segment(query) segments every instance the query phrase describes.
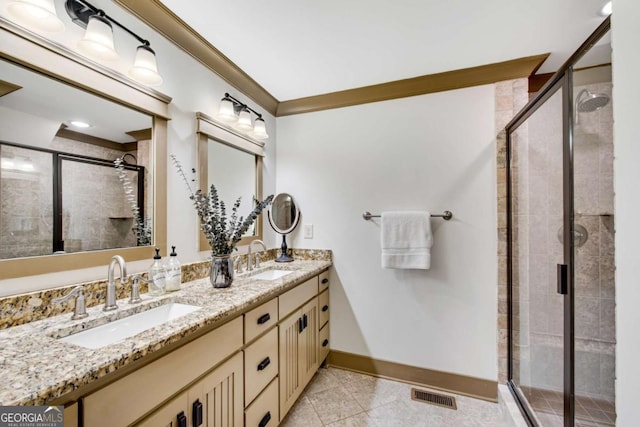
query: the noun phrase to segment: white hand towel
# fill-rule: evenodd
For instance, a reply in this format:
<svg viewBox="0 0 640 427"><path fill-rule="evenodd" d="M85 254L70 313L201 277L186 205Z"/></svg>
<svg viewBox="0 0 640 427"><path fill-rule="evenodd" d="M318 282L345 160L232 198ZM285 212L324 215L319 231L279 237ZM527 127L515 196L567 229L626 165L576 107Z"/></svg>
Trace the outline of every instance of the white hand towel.
<svg viewBox="0 0 640 427"><path fill-rule="evenodd" d="M430 269L430 249L433 243L430 221L430 213L423 211L403 211L401 212L383 212L381 216L381 227L382 267L400 269Z"/></svg>

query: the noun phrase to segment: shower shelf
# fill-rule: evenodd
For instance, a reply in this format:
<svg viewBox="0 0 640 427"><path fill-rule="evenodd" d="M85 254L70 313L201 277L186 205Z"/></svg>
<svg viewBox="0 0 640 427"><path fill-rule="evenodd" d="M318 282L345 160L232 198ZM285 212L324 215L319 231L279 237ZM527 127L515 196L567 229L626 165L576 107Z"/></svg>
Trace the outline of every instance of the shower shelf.
<svg viewBox="0 0 640 427"><path fill-rule="evenodd" d="M614 216L614 214L609 212L592 213L588 213L576 212L575 215L586 216Z"/></svg>

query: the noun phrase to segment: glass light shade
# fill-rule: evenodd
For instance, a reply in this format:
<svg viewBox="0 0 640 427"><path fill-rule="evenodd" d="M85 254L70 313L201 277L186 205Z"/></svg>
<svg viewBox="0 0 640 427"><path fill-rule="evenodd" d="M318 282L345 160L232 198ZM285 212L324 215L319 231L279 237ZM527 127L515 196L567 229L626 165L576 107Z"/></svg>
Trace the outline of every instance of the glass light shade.
<svg viewBox="0 0 640 427"><path fill-rule="evenodd" d="M268 135L266 131L265 121L261 117L257 117L255 121L253 129L253 132L250 134L255 138L261 140L268 139Z"/></svg>
<svg viewBox="0 0 640 427"><path fill-rule="evenodd" d="M240 111L238 119L238 121L235 126L238 129L247 132L252 130L253 129L250 112L248 109L244 108L244 109Z"/></svg>
<svg viewBox="0 0 640 427"><path fill-rule="evenodd" d="M215 119L228 123L232 123L238 120L238 116L236 116L233 102L227 98L223 98L220 103L219 109Z"/></svg>
<svg viewBox="0 0 640 427"><path fill-rule="evenodd" d="M64 24L57 16L53 0L15 0L8 3L6 7L6 11L9 18L13 21L26 28L37 31L52 33L58 33L64 31Z"/></svg>
<svg viewBox="0 0 640 427"><path fill-rule="evenodd" d="M117 59L118 55L114 48L113 31L111 24L106 18L98 15L92 15L89 19L85 33L84 38L78 42L78 47L79 51L88 57L95 60L105 60L112 61Z"/></svg>
<svg viewBox="0 0 640 427"><path fill-rule="evenodd" d="M158 72L155 53L149 46L141 45L137 49L133 66L129 70L129 75L137 81L146 85L152 86L156 86L161 84L164 81Z"/></svg>

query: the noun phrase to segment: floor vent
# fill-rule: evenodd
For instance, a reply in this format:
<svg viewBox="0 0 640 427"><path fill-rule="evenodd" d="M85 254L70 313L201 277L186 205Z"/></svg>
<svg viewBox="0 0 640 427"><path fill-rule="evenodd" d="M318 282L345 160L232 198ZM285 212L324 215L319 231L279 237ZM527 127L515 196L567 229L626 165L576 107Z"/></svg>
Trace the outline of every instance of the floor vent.
<svg viewBox="0 0 640 427"><path fill-rule="evenodd" d="M411 396L412 400L423 402L452 409L456 410L457 408L454 396L453 397L418 389L412 388L411 391Z"/></svg>

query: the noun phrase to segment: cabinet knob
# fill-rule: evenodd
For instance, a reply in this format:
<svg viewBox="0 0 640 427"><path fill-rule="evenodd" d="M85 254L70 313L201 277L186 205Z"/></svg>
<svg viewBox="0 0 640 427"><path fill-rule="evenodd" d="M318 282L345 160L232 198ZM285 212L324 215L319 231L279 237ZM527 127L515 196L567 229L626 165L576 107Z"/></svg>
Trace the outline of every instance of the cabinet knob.
<svg viewBox="0 0 640 427"><path fill-rule="evenodd" d="M271 362L269 357L267 357L258 365L257 370L260 371L264 370Z"/></svg>
<svg viewBox="0 0 640 427"><path fill-rule="evenodd" d="M193 403L192 410L192 426L195 427L199 427L203 422L203 407L202 403L198 400L197 400Z"/></svg>
<svg viewBox="0 0 640 427"><path fill-rule="evenodd" d="M323 278L321 282L323 284L327 284L329 281L329 279L327 278Z"/></svg>
<svg viewBox="0 0 640 427"><path fill-rule="evenodd" d="M267 412L261 420L258 425L258 427L264 427L268 424L271 419L271 415L270 412L271 411Z"/></svg>
<svg viewBox="0 0 640 427"><path fill-rule="evenodd" d="M299 333L303 333L302 332L304 328L303 326L303 322L302 318L298 318L298 327Z"/></svg>
<svg viewBox="0 0 640 427"><path fill-rule="evenodd" d="M308 317L305 313L303 316L303 331L308 325Z"/></svg>
<svg viewBox="0 0 640 427"><path fill-rule="evenodd" d="M258 318L257 322L260 326L261 325L269 321L270 319L270 315L271 314L267 313Z"/></svg>
<svg viewBox="0 0 640 427"><path fill-rule="evenodd" d="M324 305L322 308L322 311L325 312L329 309L328 305Z"/></svg>
<svg viewBox="0 0 640 427"><path fill-rule="evenodd" d="M330 340L326 339L322 342L322 347L326 347L328 345L329 341Z"/></svg>
<svg viewBox="0 0 640 427"><path fill-rule="evenodd" d="M177 416L177 427L187 427L187 418L182 410Z"/></svg>

